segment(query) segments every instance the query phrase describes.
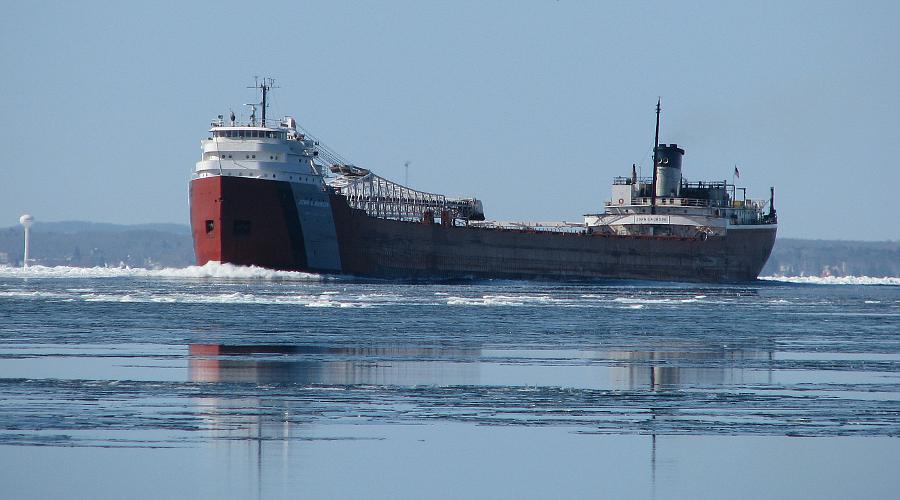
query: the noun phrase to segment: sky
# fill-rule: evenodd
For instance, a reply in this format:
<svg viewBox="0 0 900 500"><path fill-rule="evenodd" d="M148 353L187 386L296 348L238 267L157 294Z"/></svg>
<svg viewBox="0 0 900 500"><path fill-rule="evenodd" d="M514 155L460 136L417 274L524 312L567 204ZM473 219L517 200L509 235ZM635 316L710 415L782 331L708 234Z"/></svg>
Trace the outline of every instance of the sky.
<svg viewBox="0 0 900 500"><path fill-rule="evenodd" d="M16 225L20 214L30 212L38 221L81 220L118 223L188 222L188 182L211 120L218 114L250 115L243 104L259 100L250 87L256 75L275 78L269 116L291 115L317 138L356 164L401 182L409 161L409 185L420 190L482 199L488 218L525 221L580 220L583 214L602 210L613 176L628 175L634 162L650 175L656 100L662 98L661 142L685 147L684 176L691 180L730 180L736 164L749 198L765 198L775 185L780 237L859 240L900 240L900 225L893 197L900 183L900 170L894 157L900 135L900 2L620 2L540 1L283 2L6 2L0 10L0 93L3 97L0 227Z"/></svg>

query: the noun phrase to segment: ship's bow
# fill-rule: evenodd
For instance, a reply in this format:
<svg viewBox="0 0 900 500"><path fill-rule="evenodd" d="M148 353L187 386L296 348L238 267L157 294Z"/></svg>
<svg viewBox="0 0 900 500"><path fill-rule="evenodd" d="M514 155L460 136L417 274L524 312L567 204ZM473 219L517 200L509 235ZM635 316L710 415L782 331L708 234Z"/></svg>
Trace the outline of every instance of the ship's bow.
<svg viewBox="0 0 900 500"><path fill-rule="evenodd" d="M197 265L203 265L211 261L225 262L240 265L253 265L275 269L306 269L307 265L301 226L291 187L288 183L255 179L223 176L209 176L192 180L190 186L190 204L192 232Z"/></svg>

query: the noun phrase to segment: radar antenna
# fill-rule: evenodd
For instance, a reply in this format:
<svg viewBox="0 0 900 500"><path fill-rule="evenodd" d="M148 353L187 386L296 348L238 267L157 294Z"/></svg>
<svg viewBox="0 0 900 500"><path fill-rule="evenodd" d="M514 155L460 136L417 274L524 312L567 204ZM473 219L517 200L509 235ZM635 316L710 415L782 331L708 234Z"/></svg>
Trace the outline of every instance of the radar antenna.
<svg viewBox="0 0 900 500"><path fill-rule="evenodd" d="M253 103L246 103L245 106L251 107L250 124L252 126L256 126L256 112L257 104Z"/></svg>

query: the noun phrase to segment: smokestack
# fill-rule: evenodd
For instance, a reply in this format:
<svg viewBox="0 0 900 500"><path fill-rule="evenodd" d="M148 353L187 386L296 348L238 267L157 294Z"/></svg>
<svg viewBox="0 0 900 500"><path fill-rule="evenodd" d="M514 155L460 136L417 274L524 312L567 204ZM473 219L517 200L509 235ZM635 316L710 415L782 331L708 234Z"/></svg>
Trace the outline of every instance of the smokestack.
<svg viewBox="0 0 900 500"><path fill-rule="evenodd" d="M657 170L657 181L655 193L657 197L662 197L679 196L682 177L682 158L685 152L683 149L679 148L677 144L661 144L657 149L656 155L658 159Z"/></svg>

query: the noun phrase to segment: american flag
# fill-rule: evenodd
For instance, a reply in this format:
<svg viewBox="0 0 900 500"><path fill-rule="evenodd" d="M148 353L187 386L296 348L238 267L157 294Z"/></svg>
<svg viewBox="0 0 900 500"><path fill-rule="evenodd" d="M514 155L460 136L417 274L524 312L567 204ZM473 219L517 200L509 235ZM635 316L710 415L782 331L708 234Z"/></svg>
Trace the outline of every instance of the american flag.
<svg viewBox="0 0 900 500"><path fill-rule="evenodd" d="M735 177L740 178L740 172L737 166L735 166L734 171L734 175Z"/></svg>

